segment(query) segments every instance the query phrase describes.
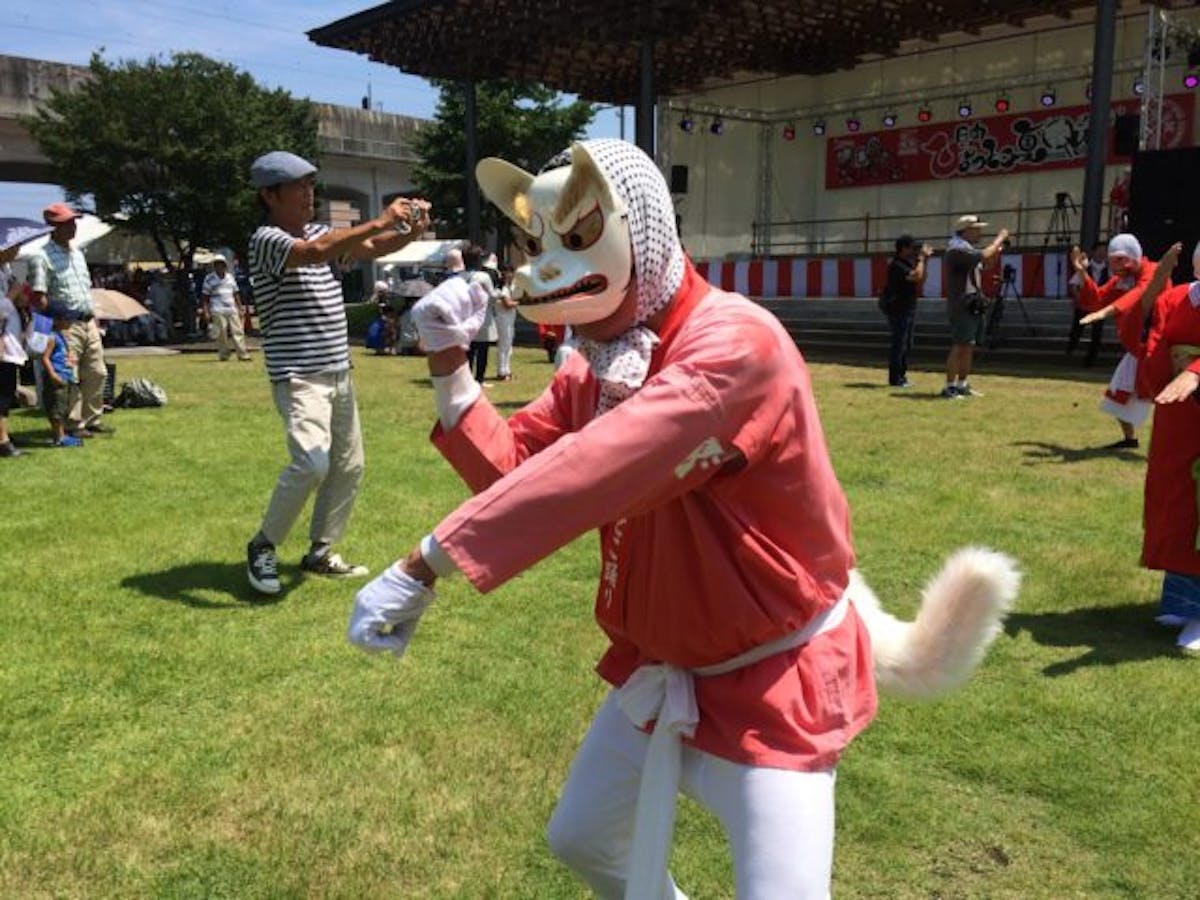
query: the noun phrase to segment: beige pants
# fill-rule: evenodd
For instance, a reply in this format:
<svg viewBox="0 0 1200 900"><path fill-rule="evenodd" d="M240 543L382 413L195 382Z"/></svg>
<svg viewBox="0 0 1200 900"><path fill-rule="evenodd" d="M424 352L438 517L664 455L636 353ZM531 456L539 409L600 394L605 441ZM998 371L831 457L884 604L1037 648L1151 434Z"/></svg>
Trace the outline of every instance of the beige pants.
<svg viewBox="0 0 1200 900"><path fill-rule="evenodd" d="M281 473L269 503L261 528L263 535L275 545L283 543L311 494L316 492L310 529L310 541L332 543L342 535L353 507L364 470L364 457L359 417L349 370L336 373L303 376L272 384L274 403L283 420L291 462Z"/></svg>
<svg viewBox="0 0 1200 900"><path fill-rule="evenodd" d="M101 338L97 323L93 320L86 322L72 322L66 334L68 350L76 359L79 381L79 389L69 414L69 421L85 426L98 422L103 413L103 392L107 375Z"/></svg>
<svg viewBox="0 0 1200 900"><path fill-rule="evenodd" d="M241 316L236 312L229 313L213 312L211 318L211 329L215 334L218 350L219 359L224 360L229 358L231 351L235 351L240 359L249 359L245 344L243 326Z"/></svg>

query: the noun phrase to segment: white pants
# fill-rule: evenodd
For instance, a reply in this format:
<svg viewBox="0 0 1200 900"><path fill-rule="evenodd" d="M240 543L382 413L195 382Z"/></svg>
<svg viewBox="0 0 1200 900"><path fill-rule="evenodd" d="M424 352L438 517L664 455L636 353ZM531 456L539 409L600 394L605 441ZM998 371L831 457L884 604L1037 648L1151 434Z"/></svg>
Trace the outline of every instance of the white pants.
<svg viewBox="0 0 1200 900"><path fill-rule="evenodd" d="M316 492L309 536L312 542L334 543L342 534L351 513L364 472L364 457L360 425L350 371L336 373L301 376L272 384L274 403L283 420L291 462L280 474L261 527L262 534L276 546L284 541L311 494Z"/></svg>
<svg viewBox="0 0 1200 900"><path fill-rule="evenodd" d="M829 896L833 850L835 770L804 772L739 765L685 746L683 753L681 791L718 816L730 841L734 865L736 897L740 900L825 900ZM631 724L610 694L597 714L577 754L547 832L550 849L603 900L623 900L639 783L649 737ZM686 898L672 883L664 893L664 900Z"/></svg>
<svg viewBox="0 0 1200 900"><path fill-rule="evenodd" d="M497 330L497 342L498 352L497 373L500 378L511 374L511 361L515 331L516 309L504 309L498 303L495 314L495 319Z"/></svg>
<svg viewBox="0 0 1200 900"><path fill-rule="evenodd" d="M232 352L236 352L239 359L248 359L248 354L245 346L243 325L241 316L237 311L225 313L221 312L213 312L211 316L211 324L210 329L213 333L217 343L219 359L224 360L228 358Z"/></svg>

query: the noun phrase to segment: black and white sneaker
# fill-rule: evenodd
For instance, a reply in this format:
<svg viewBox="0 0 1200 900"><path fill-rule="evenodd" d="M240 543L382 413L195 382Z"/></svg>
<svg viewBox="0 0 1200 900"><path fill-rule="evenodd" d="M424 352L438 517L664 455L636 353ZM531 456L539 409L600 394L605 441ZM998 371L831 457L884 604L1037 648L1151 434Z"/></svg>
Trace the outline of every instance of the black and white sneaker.
<svg viewBox="0 0 1200 900"><path fill-rule="evenodd" d="M302 558L300 566L303 571L307 573L331 577L363 577L369 575L369 571L367 567L360 565L347 563L337 553L327 552L314 558L310 553Z"/></svg>
<svg viewBox="0 0 1200 900"><path fill-rule="evenodd" d="M270 595L278 594L282 588L278 576L278 567L277 558L274 547L268 544L258 544L250 543L247 547L247 574L250 585L258 592Z"/></svg>

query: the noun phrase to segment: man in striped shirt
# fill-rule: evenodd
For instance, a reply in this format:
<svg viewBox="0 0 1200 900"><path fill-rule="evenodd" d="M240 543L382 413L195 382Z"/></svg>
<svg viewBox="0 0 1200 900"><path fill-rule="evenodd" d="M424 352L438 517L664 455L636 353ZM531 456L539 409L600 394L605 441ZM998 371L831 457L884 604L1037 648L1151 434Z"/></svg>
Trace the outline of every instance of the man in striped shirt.
<svg viewBox="0 0 1200 900"><path fill-rule="evenodd" d="M280 590L275 546L287 536L311 494L316 493L310 529L311 547L300 563L302 571L329 576L360 576L368 573L365 567L348 563L329 548L344 532L362 478L364 463L359 417L350 376L350 361L343 293L330 265L340 258L372 259L398 249L418 237L428 227L428 204L399 197L378 216L351 228L333 229L313 222L316 166L286 151L273 151L258 158L251 166L251 182L256 187L265 222L250 236L248 256L251 280L262 333L263 348L275 406L283 419L290 462L280 475L260 528L247 547L249 582L260 593L277 594Z"/></svg>

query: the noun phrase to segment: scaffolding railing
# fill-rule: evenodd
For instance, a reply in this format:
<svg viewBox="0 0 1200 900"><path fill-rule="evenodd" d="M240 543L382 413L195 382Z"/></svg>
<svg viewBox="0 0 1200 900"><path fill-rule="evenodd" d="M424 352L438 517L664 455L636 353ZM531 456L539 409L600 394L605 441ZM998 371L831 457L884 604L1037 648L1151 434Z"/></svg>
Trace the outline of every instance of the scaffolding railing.
<svg viewBox="0 0 1200 900"><path fill-rule="evenodd" d="M895 239L902 234L910 234L918 243L927 242L936 248L944 246L957 213L940 212L882 215L866 211L862 215L758 222L752 224L752 254L761 257L784 255L849 255L893 252ZM1013 251L1062 250L1079 241L1079 215L1068 194L1059 194L1054 205L1029 206L1019 203L1013 206L971 210L995 231L1002 226L1009 229L1008 245ZM1110 221L1109 204L1104 204L1103 221Z"/></svg>

